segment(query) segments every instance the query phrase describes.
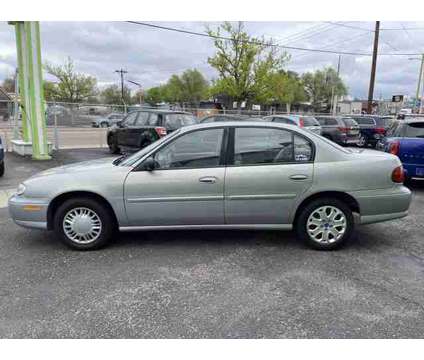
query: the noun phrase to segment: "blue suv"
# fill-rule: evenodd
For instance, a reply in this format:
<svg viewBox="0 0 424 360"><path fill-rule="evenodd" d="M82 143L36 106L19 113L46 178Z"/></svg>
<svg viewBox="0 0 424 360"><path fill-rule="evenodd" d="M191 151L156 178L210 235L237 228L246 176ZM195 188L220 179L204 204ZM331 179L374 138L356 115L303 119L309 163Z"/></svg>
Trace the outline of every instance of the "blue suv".
<svg viewBox="0 0 424 360"><path fill-rule="evenodd" d="M0 177L4 175L5 168L4 161L4 150L2 140L0 136Z"/></svg>

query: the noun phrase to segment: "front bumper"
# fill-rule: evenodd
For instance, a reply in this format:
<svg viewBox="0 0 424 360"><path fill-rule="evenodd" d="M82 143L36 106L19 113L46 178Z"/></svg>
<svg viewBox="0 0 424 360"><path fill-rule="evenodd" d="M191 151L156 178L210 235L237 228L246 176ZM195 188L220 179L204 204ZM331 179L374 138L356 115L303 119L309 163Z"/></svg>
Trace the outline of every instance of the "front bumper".
<svg viewBox="0 0 424 360"><path fill-rule="evenodd" d="M35 199L26 198L24 195L20 196L14 194L9 198L8 205L10 215L16 224L24 227L42 229L47 229L47 219L48 201L44 199L33 198Z"/></svg>
<svg viewBox="0 0 424 360"><path fill-rule="evenodd" d="M367 224L380 222L400 218L407 216L412 196L410 190L404 186L394 186L393 188L361 191L350 192L349 194L353 196L358 202L360 210L360 218L359 222L362 224Z"/></svg>

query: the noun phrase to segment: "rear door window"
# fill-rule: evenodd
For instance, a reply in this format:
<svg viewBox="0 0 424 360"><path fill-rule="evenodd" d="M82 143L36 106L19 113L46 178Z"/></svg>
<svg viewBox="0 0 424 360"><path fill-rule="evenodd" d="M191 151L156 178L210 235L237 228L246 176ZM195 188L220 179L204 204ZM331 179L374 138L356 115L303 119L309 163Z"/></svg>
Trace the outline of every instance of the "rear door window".
<svg viewBox="0 0 424 360"><path fill-rule="evenodd" d="M235 128L234 151L234 165L239 166L247 165L266 164L291 163L296 162L306 162L312 160L312 146L309 141L297 135L290 131L282 129L260 128L243 128Z"/></svg>

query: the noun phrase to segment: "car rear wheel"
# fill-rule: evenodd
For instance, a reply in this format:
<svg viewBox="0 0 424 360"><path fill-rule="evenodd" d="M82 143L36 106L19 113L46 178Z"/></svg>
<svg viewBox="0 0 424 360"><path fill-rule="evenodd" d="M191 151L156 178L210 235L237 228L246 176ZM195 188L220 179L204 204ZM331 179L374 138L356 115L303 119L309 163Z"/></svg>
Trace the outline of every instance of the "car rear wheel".
<svg viewBox="0 0 424 360"><path fill-rule="evenodd" d="M111 240L115 227L115 222L113 217L109 210L102 204L94 199L80 198L66 200L57 210L54 217L54 231L57 237L65 244L73 249L82 250L90 250L97 249L105 245Z"/></svg>
<svg viewBox="0 0 424 360"><path fill-rule="evenodd" d="M358 147L365 147L367 144L367 140L365 136L361 134L360 134L357 144Z"/></svg>
<svg viewBox="0 0 424 360"><path fill-rule="evenodd" d="M5 166L4 161L1 161L0 164L0 176L1 178L4 174L5 170Z"/></svg>
<svg viewBox="0 0 424 360"><path fill-rule="evenodd" d="M120 149L117 144L116 141L116 139L112 136L111 135L108 139L108 143L109 149L112 154L118 154L120 153Z"/></svg>
<svg viewBox="0 0 424 360"><path fill-rule="evenodd" d="M101 122L100 126L103 128L107 128L108 127L108 123L106 122Z"/></svg>
<svg viewBox="0 0 424 360"><path fill-rule="evenodd" d="M315 249L322 250L329 250L336 249L350 239L354 229L354 221L352 212L346 204L339 199L331 198L321 198L313 201L303 208L298 218L296 225L297 236L309 246Z"/></svg>

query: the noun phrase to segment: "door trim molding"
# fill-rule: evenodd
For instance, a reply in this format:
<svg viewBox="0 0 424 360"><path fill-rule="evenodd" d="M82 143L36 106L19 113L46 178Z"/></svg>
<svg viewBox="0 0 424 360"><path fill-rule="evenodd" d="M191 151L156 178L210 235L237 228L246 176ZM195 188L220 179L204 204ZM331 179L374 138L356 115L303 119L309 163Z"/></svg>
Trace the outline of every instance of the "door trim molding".
<svg viewBox="0 0 424 360"><path fill-rule="evenodd" d="M132 198L126 199L127 204L128 203L133 203L156 202L172 202L195 201L220 201L224 200L224 196L222 195L213 195L211 196L186 196L176 197L178 196L170 197L150 197Z"/></svg>
<svg viewBox="0 0 424 360"><path fill-rule="evenodd" d="M280 199L294 199L296 196L296 194L254 194L256 195L250 194L252 195L235 195L227 196L226 195L225 200L261 200Z"/></svg>
<svg viewBox="0 0 424 360"><path fill-rule="evenodd" d="M165 230L197 230L204 229L219 230L217 229L230 230L232 229L237 230L241 230L245 229L254 230L292 230L293 226L292 224L218 224L216 225L170 225L148 226L120 226L119 230L124 232L135 231Z"/></svg>

